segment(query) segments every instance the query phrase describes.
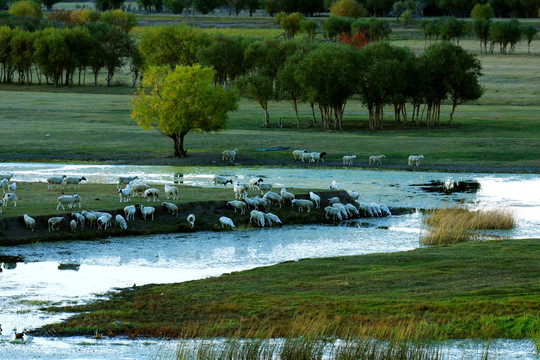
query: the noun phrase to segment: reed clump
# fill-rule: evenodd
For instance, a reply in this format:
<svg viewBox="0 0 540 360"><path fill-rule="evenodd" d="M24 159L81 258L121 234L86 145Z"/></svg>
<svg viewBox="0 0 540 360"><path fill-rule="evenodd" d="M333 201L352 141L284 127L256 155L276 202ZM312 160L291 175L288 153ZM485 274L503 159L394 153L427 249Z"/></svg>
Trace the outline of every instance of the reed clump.
<svg viewBox="0 0 540 360"><path fill-rule="evenodd" d="M508 230L516 227L516 218L511 210L501 208L488 210L471 210L463 208L462 209L459 204L452 208L443 208L437 209L427 212L423 220L424 225L427 226L427 230L420 238L420 242L425 245L446 245L473 240L480 237L478 230Z"/></svg>

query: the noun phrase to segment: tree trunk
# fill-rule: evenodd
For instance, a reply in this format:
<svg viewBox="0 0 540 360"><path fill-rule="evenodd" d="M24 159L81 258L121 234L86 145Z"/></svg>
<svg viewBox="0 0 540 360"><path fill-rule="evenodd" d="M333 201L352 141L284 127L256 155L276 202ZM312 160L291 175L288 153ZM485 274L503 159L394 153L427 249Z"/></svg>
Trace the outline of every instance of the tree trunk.
<svg viewBox="0 0 540 360"><path fill-rule="evenodd" d="M187 157L187 152L184 148L184 139L185 135L189 132L181 132L168 136L173 139L174 143L174 157L177 158Z"/></svg>
<svg viewBox="0 0 540 360"><path fill-rule="evenodd" d="M451 111L449 121L449 125L452 126L453 126L453 117L455 110L457 106L458 105L456 100L454 98L453 103L452 109Z"/></svg>
<svg viewBox="0 0 540 360"><path fill-rule="evenodd" d="M298 107L296 99L293 101L295 113L297 121L297 126L299 130L300 127L300 122L298 112Z"/></svg>
<svg viewBox="0 0 540 360"><path fill-rule="evenodd" d="M264 108L264 119L263 126L265 127L269 127L270 125L270 120L268 111L268 107Z"/></svg>
<svg viewBox="0 0 540 360"><path fill-rule="evenodd" d="M316 119L314 107L314 103L310 103L311 109L312 109L312 113L313 123L316 123L317 122Z"/></svg>

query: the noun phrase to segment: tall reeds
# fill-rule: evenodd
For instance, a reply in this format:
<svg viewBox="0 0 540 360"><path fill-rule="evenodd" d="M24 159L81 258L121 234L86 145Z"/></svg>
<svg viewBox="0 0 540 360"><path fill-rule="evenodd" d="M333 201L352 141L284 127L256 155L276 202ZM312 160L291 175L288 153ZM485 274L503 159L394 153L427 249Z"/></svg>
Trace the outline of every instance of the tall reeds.
<svg viewBox="0 0 540 360"><path fill-rule="evenodd" d="M516 221L514 215L511 210L506 209L478 210L473 211L461 208L459 204L452 208L443 208L437 209L427 212L422 222L427 226L427 230L420 238L420 242L425 245L445 245L472 240L480 236L477 230L507 230L516 227Z"/></svg>

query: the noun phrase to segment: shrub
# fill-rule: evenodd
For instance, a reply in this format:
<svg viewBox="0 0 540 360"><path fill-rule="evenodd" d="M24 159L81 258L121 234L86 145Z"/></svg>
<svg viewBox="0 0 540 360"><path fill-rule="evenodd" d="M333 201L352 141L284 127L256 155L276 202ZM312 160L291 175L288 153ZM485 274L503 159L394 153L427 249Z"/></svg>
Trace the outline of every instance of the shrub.
<svg viewBox="0 0 540 360"><path fill-rule="evenodd" d="M9 9L9 13L19 16L24 17L29 17L42 18L42 13L41 6L33 1L22 0L14 3Z"/></svg>
<svg viewBox="0 0 540 360"><path fill-rule="evenodd" d="M412 19L412 12L409 10L408 10L404 12L400 15L399 21L402 26L406 26L409 25Z"/></svg>
<svg viewBox="0 0 540 360"><path fill-rule="evenodd" d="M489 20L493 18L494 16L494 12L492 8L489 4L481 5L483 4L476 4L471 12L471 17L478 20Z"/></svg>
<svg viewBox="0 0 540 360"><path fill-rule="evenodd" d="M365 17L369 14L366 8L365 8L355 0L341 0L334 3L330 6L330 14L333 15L343 17L357 18L361 17Z"/></svg>

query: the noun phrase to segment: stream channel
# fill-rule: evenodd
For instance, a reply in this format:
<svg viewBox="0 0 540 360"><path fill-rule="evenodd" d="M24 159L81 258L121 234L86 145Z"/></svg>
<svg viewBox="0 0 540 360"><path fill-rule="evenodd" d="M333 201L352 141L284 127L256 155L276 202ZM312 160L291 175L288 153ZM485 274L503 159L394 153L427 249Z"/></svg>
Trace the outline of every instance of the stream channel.
<svg viewBox="0 0 540 360"><path fill-rule="evenodd" d="M14 341L14 333L64 319L68 314L51 314L40 310L43 306L85 303L117 288L154 283L166 283L187 281L304 258L325 257L409 250L420 247L421 213L415 212L408 215L365 219L342 223L337 226L320 225L298 226L219 233L207 232L112 238L99 241L69 241L0 248L0 255L19 257L25 261L3 263L0 274L0 323L2 327L0 338L0 359L173 359L179 342L157 339L132 340L121 338L110 339L33 337L23 342ZM89 182L114 183L118 176L138 175L144 182L162 184L173 181L174 173L182 173L184 185L211 187L213 174L229 176L244 182L255 176L261 176L276 187L325 189L334 179L346 190L355 190L361 194L360 201L384 203L389 206L427 209L463 203L471 209L510 208L516 215L519 224L514 230L490 232L490 235L512 238L540 237L540 177L536 174L490 174L425 172L415 169L411 171L388 171L341 169L301 169L224 167L122 166L4 163L0 167L0 174L14 173L13 181L43 181L51 175L84 175ZM496 354L498 359L540 359L531 340L498 339L490 344L490 354ZM434 180L445 182L450 181L473 180L482 186L477 193L454 193L449 195L424 191L419 185ZM447 342L442 349L446 359L477 359L486 343L469 340ZM79 264L74 268L58 269L61 264Z"/></svg>

